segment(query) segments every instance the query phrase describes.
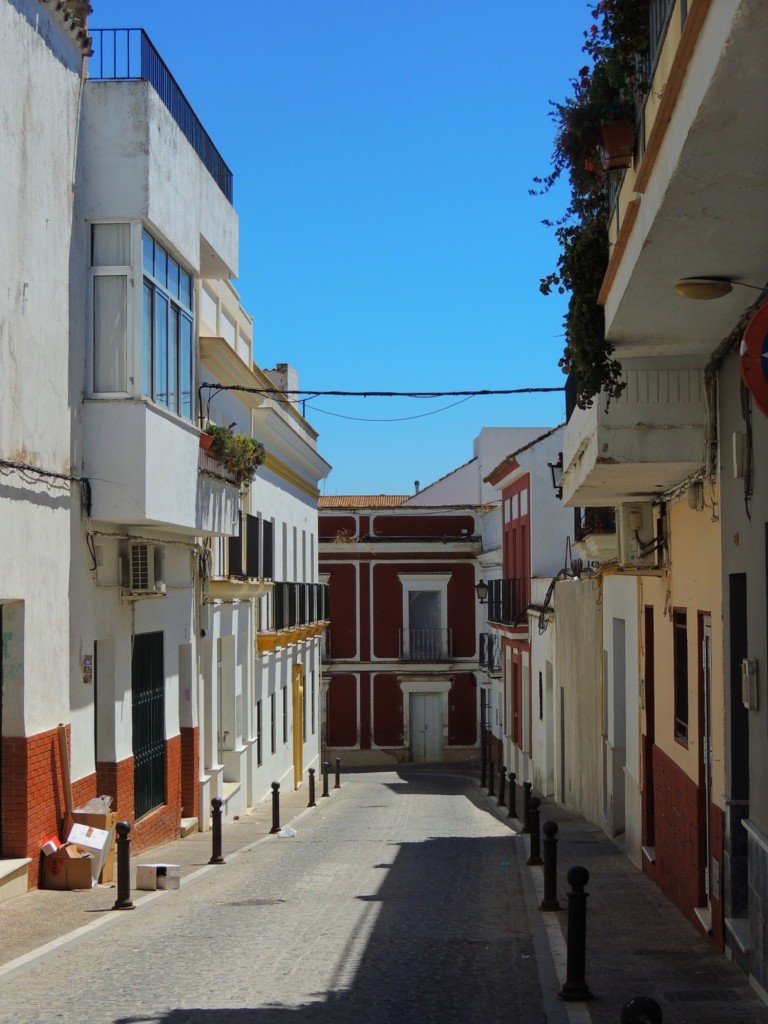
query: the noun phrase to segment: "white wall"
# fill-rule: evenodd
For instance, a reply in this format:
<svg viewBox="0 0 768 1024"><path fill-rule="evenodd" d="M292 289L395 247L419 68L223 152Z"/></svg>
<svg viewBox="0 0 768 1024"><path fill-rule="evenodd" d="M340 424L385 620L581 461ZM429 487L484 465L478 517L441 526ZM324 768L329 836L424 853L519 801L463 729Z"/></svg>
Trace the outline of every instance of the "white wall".
<svg viewBox="0 0 768 1024"><path fill-rule="evenodd" d="M70 411L72 396L69 368L69 271L72 255L73 183L82 54L59 18L37 1L19 0L17 4L0 3L0 122L4 129L0 151L0 225L0 280L3 286L0 319L0 459L25 463L68 476L72 462ZM16 602L4 609L4 693L3 732L7 735L30 735L53 728L67 717L69 515L79 515L80 485L5 469L0 469L0 521L3 525L3 547L0 556L0 602Z"/></svg>

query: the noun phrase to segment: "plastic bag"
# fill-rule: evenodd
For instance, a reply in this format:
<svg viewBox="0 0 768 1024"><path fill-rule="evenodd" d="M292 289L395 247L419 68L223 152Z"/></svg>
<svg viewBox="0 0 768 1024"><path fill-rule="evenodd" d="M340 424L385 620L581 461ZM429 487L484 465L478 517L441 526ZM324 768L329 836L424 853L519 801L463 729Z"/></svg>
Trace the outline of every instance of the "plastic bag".
<svg viewBox="0 0 768 1024"><path fill-rule="evenodd" d="M277 837L288 838L296 836L296 830L289 828L284 828L277 832Z"/></svg>

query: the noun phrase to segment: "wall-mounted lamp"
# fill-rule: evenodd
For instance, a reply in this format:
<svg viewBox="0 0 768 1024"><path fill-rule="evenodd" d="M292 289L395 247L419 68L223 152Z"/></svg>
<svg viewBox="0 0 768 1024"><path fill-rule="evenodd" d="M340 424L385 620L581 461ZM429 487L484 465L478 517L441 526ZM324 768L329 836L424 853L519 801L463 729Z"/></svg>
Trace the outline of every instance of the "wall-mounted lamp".
<svg viewBox="0 0 768 1024"><path fill-rule="evenodd" d="M481 605L487 602L489 587L485 581L481 579L476 585L475 588L478 600Z"/></svg>
<svg viewBox="0 0 768 1024"><path fill-rule="evenodd" d="M676 292L686 298L697 300L710 300L723 297L731 292L735 285L759 291L764 291L761 287L721 277L692 277L679 280L674 287Z"/></svg>
<svg viewBox="0 0 768 1024"><path fill-rule="evenodd" d="M564 468L562 451L558 456L558 461L555 463L548 463L551 475L552 485L558 499L562 499L562 490L561 481Z"/></svg>

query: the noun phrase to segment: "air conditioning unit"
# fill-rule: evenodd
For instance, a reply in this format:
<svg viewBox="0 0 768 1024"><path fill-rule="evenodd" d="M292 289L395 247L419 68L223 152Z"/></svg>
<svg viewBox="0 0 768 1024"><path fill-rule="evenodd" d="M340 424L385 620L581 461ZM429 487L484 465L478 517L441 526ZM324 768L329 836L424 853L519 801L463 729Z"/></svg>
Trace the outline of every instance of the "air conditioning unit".
<svg viewBox="0 0 768 1024"><path fill-rule="evenodd" d="M122 559L122 578L126 596L131 597L161 596L166 594L164 563L164 548L160 545L142 542L134 542L129 545L128 559Z"/></svg>
<svg viewBox="0 0 768 1024"><path fill-rule="evenodd" d="M656 539L654 531L653 505L649 502L639 502L616 507L616 528L618 543L618 560L621 565L635 567L648 567L655 566L657 562Z"/></svg>

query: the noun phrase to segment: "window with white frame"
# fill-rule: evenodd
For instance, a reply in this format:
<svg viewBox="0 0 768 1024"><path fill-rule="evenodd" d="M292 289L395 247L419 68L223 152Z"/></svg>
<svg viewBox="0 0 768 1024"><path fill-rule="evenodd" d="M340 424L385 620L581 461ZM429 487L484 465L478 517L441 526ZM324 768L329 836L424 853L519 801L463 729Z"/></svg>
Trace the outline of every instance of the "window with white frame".
<svg viewBox="0 0 768 1024"><path fill-rule="evenodd" d="M431 574L398 574L403 590L403 619L402 652L404 657L415 660L433 660L451 657L451 639L447 625L447 594L451 573L435 573Z"/></svg>
<svg viewBox="0 0 768 1024"><path fill-rule="evenodd" d="M129 279L131 272L130 223L91 224L91 269L93 349L91 389L94 394L107 395L127 395L129 391L129 346L130 330Z"/></svg>
<svg viewBox="0 0 768 1024"><path fill-rule="evenodd" d="M142 395L185 419L191 420L193 415L194 373L194 346L192 278L166 250L144 229L142 236L143 295L142 302L142 372L141 379Z"/></svg>

